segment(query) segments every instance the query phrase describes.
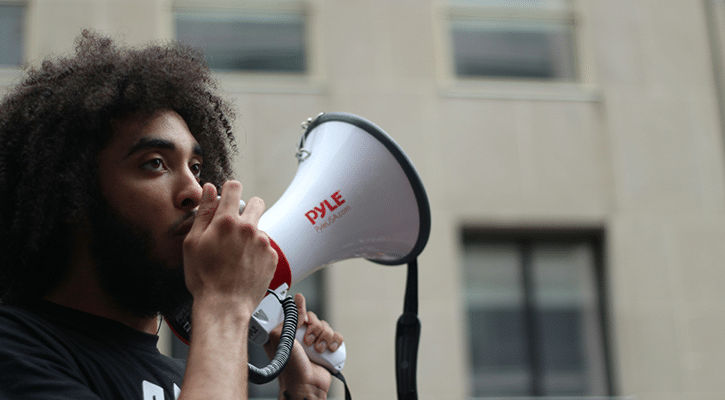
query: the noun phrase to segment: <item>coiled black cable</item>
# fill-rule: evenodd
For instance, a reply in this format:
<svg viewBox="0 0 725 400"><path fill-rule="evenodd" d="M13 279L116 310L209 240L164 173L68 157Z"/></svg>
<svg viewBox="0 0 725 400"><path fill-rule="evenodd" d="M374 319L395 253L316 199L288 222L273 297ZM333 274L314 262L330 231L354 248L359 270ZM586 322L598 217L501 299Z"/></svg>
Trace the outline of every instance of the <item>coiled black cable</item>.
<svg viewBox="0 0 725 400"><path fill-rule="evenodd" d="M282 300L274 291L268 290L269 294L275 296L280 302L285 316L279 343L275 355L269 364L263 368L259 368L249 363L249 381L255 384L262 384L270 382L277 377L288 363L294 343L298 320L298 313L296 305L292 297L288 296Z"/></svg>

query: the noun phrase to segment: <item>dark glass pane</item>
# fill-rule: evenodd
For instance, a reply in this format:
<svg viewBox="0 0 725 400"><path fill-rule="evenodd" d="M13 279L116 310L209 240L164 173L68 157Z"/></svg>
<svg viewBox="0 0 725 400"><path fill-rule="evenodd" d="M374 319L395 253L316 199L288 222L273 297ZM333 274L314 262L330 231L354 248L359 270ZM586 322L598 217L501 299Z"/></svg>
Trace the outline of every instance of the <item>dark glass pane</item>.
<svg viewBox="0 0 725 400"><path fill-rule="evenodd" d="M540 338L541 360L545 371L559 372L564 371L577 371L582 369L584 365L582 338L582 319L579 311L573 310L544 310L538 312L537 319Z"/></svg>
<svg viewBox="0 0 725 400"><path fill-rule="evenodd" d="M531 373L528 366L528 360L523 311L519 309L508 310L501 309L497 310L469 310L471 362L474 371L473 390L473 396L512 395L526 395L531 384Z"/></svg>
<svg viewBox="0 0 725 400"><path fill-rule="evenodd" d="M25 7L21 5L0 4L0 39L0 65L11 66L16 66L21 64L23 60L23 55L24 19Z"/></svg>
<svg viewBox="0 0 725 400"><path fill-rule="evenodd" d="M563 23L539 23L470 21L461 19L451 21L455 74L462 77L519 78L568 81L575 80L572 31L571 27Z"/></svg>
<svg viewBox="0 0 725 400"><path fill-rule="evenodd" d="M532 246L532 273L534 278L533 295L536 311L535 317L540 367L540 386L545 395L601 395L606 394L604 355L604 344L595 278L595 258L592 246L581 243L543 243Z"/></svg>
<svg viewBox="0 0 725 400"><path fill-rule="evenodd" d="M176 15L176 34L177 40L203 49L207 60L212 68L218 70L285 73L304 73L306 69L305 21L303 16L292 13L275 13L248 15L236 13L178 11Z"/></svg>
<svg viewBox="0 0 725 400"><path fill-rule="evenodd" d="M472 390L474 396L509 395L526 395L532 378L528 365L527 345L525 336L524 295L521 285L521 266L520 247L515 244L503 243L466 243L464 259L465 273L464 291L468 308L469 339L471 368L473 369Z"/></svg>
<svg viewBox="0 0 725 400"><path fill-rule="evenodd" d="M537 318L539 333L539 345L541 368L541 385L545 395L587 395L591 394L589 385L584 351L581 313L575 310L546 310L538 313Z"/></svg>

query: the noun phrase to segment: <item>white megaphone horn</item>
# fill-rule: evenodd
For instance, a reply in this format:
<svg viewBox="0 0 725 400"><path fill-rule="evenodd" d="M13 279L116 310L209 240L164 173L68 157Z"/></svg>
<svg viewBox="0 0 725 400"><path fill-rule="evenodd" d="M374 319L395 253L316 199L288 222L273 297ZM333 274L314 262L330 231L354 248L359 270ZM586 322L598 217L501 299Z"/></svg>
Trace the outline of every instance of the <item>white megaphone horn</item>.
<svg viewBox="0 0 725 400"><path fill-rule="evenodd" d="M279 255L278 268L269 288L284 296L288 288L315 271L332 263L353 258L364 258L383 265L399 265L411 262L421 253L429 237L431 220L429 203L421 180L411 161L390 136L369 121L355 115L344 113L324 113L304 124L297 155L300 162L294 179L279 200L261 216L258 226L269 235ZM250 329L250 341L260 345L266 343L270 331L282 321L283 315L278 301L271 296L267 296L256 311ZM314 359L320 356L315 350L306 349L312 360L334 371L342 368L345 356L343 347L333 354L323 354L323 359ZM190 324L187 318L172 318L169 324L182 340L190 335Z"/></svg>

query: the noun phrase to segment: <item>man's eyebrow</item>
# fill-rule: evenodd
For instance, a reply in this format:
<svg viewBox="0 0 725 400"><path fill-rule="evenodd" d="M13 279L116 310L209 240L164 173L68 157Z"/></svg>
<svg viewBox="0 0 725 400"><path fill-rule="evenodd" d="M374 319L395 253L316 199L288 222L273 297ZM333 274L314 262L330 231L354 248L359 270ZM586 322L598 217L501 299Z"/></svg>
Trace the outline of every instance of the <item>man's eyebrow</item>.
<svg viewBox="0 0 725 400"><path fill-rule="evenodd" d="M193 154L194 154L203 158L203 151L200 145L199 144L195 144L192 149Z"/></svg>
<svg viewBox="0 0 725 400"><path fill-rule="evenodd" d="M140 151L148 149L162 149L175 150L176 146L174 142L166 139L156 138L141 138L131 147L124 157L127 158ZM203 152L201 146L195 143L192 149L193 154L203 157Z"/></svg>
<svg viewBox="0 0 725 400"><path fill-rule="evenodd" d="M148 149L161 149L176 150L176 145L172 142L166 139L154 138L140 138L129 150L123 158L127 158L138 152Z"/></svg>

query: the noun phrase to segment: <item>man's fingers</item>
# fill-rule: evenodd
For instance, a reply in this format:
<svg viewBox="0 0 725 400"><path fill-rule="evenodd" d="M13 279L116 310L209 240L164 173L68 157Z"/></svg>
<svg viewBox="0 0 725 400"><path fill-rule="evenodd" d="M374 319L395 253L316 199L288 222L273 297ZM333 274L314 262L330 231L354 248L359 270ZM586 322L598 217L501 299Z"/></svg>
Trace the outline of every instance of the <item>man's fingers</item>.
<svg viewBox="0 0 725 400"><path fill-rule="evenodd" d="M340 346L343 342L344 340L343 335L336 331L333 333L333 337L330 342L328 346L331 352L335 352Z"/></svg>
<svg viewBox="0 0 725 400"><path fill-rule="evenodd" d="M203 190L199 208L197 211L196 217L188 236L197 235L205 230L213 218L217 206L216 197L216 188L212 183L207 183L203 186Z"/></svg>
<svg viewBox="0 0 725 400"><path fill-rule="evenodd" d="M241 216L247 221L251 223L257 227L259 220L264 212L266 207L265 202L261 198L257 197L251 197L247 203Z"/></svg>
<svg viewBox="0 0 725 400"><path fill-rule="evenodd" d="M236 181L228 181L223 184L220 198L216 215L239 215L239 207L242 191L242 186L240 182Z"/></svg>
<svg viewBox="0 0 725 400"><path fill-rule="evenodd" d="M334 341L335 333L327 322L323 320L320 320L314 312L307 312L309 324L305 333L304 342L308 345L314 345L316 351L320 353L324 352ZM336 343L338 347L340 343Z"/></svg>
<svg viewBox="0 0 725 400"><path fill-rule="evenodd" d="M296 293L294 299L297 307L298 313L298 328L309 322L308 321L306 306L306 300L301 293Z"/></svg>
<svg viewBox="0 0 725 400"><path fill-rule="evenodd" d="M306 325L305 333L303 337L303 342L310 347L312 344L317 352L322 353L328 349L333 352L337 350L343 342L343 336L339 333L334 331L326 321L319 319L317 315L313 312L306 310L306 300L302 294L297 293L294 298L300 317L300 321L297 328Z"/></svg>

